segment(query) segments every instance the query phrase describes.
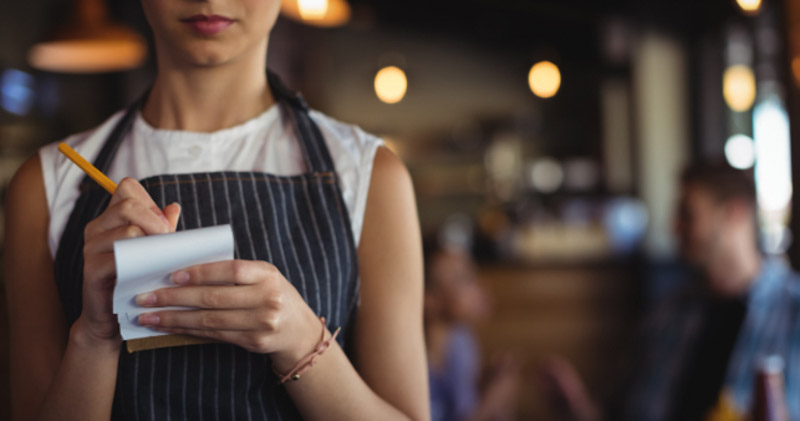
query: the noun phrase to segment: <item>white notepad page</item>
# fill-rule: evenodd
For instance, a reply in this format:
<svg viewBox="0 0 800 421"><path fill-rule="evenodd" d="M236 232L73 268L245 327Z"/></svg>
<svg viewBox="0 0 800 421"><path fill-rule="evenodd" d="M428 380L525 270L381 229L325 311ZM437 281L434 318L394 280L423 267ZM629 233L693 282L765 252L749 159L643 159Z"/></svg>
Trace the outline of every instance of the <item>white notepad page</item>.
<svg viewBox="0 0 800 421"><path fill-rule="evenodd" d="M113 296L113 311L118 317L122 339L127 340L166 334L138 324L137 317L142 313L166 309L187 309L182 307L147 308L137 305L135 301L136 295L166 287L176 287L170 280L170 276L173 272L194 265L234 259L234 242L231 224L164 234L115 241L114 250L117 274L117 281Z"/></svg>

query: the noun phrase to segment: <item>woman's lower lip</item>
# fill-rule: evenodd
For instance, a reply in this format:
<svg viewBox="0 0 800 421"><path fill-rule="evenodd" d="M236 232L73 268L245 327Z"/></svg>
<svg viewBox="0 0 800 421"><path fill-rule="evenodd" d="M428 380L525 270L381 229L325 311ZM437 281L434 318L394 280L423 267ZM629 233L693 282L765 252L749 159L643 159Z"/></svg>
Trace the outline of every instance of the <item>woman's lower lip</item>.
<svg viewBox="0 0 800 421"><path fill-rule="evenodd" d="M190 20L182 22L194 31L202 35L209 36L215 35L221 32L231 25L234 22L230 20Z"/></svg>

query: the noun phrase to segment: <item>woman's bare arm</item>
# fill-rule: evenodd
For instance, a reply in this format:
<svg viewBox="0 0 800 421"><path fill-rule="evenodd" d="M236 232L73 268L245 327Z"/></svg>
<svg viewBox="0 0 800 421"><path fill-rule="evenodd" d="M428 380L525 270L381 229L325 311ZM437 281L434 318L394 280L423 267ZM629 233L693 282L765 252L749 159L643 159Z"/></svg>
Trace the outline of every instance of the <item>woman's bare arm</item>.
<svg viewBox="0 0 800 421"><path fill-rule="evenodd" d="M411 179L403 163L387 149L381 147L376 155L359 250L361 285L361 301L356 326L355 359L359 372L372 389L414 419L426 419L430 418L427 369L423 327L423 277L422 244L415 196Z"/></svg>
<svg viewBox="0 0 800 421"><path fill-rule="evenodd" d="M10 329L10 379L12 417L17 420L29 420L34 418L57 371L67 342L67 332L62 309L53 278L53 263L49 252L47 236L48 222L48 212L41 172L41 166L37 155L26 162L18 171L12 180L6 198L7 210L5 222L5 240L4 275L7 293Z"/></svg>
<svg viewBox="0 0 800 421"><path fill-rule="evenodd" d="M95 405L103 406L102 395L113 394L114 376L102 383L102 387L96 387L96 377L92 374L103 366L105 360L99 350L90 346L81 346L68 338L68 332L62 307L53 277L53 264L48 245L48 213L40 162L37 155L26 162L12 179L7 195L5 275L8 300L10 327L11 388L12 416L14 420L29 420L39 418L68 419L71 413L89 419ZM93 395L91 399L80 399L80 395L88 391ZM72 412L79 404L86 413Z"/></svg>

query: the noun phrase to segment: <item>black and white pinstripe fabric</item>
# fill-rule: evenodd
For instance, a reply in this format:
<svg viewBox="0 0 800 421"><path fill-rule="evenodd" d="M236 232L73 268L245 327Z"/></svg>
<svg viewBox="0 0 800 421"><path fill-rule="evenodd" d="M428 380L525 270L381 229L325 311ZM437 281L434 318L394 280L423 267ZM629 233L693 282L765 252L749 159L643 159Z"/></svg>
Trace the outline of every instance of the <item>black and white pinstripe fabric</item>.
<svg viewBox="0 0 800 421"><path fill-rule="evenodd" d="M160 207L176 201L183 206L178 230L231 223L233 227L236 259L266 260L277 266L317 314L326 318L329 328L343 326L338 341L344 346L355 313L359 287L356 252L348 214L344 204L333 164L321 133L310 118L304 100L284 87L274 75L269 74L270 85L281 106L286 121L293 125L306 160L307 173L296 176L280 176L251 172L220 172L154 176L140 181ZM120 354L112 418L124 420L291 420L300 418L290 399L271 371L269 358L229 344L209 344ZM106 208L110 196L87 178L60 242L56 257L56 280L69 324L74 323L81 311L83 228ZM109 137L94 163L101 171L107 171L119 143L128 131L136 113L137 105L130 109Z"/></svg>

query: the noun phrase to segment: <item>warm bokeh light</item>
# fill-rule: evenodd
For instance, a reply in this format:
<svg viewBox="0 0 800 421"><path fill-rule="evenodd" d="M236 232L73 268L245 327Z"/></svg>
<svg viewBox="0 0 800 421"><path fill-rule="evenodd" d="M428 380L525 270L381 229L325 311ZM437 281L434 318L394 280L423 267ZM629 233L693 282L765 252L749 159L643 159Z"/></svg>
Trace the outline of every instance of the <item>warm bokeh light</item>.
<svg viewBox="0 0 800 421"><path fill-rule="evenodd" d="M791 66L794 79L796 86L800 87L800 56L797 56L792 59Z"/></svg>
<svg viewBox="0 0 800 421"><path fill-rule="evenodd" d="M751 168L755 162L755 148L753 139L747 136L741 134L737 134L730 137L726 142L724 148L724 153L727 161L732 167L743 170Z"/></svg>
<svg viewBox="0 0 800 421"><path fill-rule="evenodd" d="M558 67L550 61L542 61L533 65L529 73L528 80L531 91L536 95L542 98L549 98L555 95L559 90L561 83L561 75Z"/></svg>
<svg viewBox="0 0 800 421"><path fill-rule="evenodd" d="M350 19L351 15L351 8L346 0L281 0L281 13L285 16L296 21L315 26L324 27L333 27L345 25Z"/></svg>
<svg viewBox="0 0 800 421"><path fill-rule="evenodd" d="M133 38L103 39L89 39L61 40L36 44L29 52L28 60L31 66L38 69L55 72L74 73L93 73L119 71L135 68L141 65L146 57L147 48L143 39L131 37Z"/></svg>
<svg viewBox="0 0 800 421"><path fill-rule="evenodd" d="M741 9L743 11L747 13L755 13L759 11L763 0L737 0L737 3Z"/></svg>
<svg viewBox="0 0 800 421"><path fill-rule="evenodd" d="M304 20L322 19L328 11L328 0L298 0L298 7L300 15Z"/></svg>
<svg viewBox="0 0 800 421"><path fill-rule="evenodd" d="M28 63L33 67L45 71L69 73L95 73L128 70L140 66L146 58L147 44L143 37L129 27L113 22L110 18L105 0L80 0L72 3L73 7L60 24L55 26L51 36L46 40L36 44L28 51Z"/></svg>
<svg viewBox="0 0 800 421"><path fill-rule="evenodd" d="M743 65L734 65L725 70L723 77L723 95L729 107L733 110L739 112L746 111L752 107L756 94L756 87L754 74L750 67Z"/></svg>
<svg viewBox="0 0 800 421"><path fill-rule="evenodd" d="M388 104L393 104L402 100L406 93L408 84L405 73L399 68L395 66L389 66L381 69L376 75L374 82L374 86L376 94L381 101Z"/></svg>

